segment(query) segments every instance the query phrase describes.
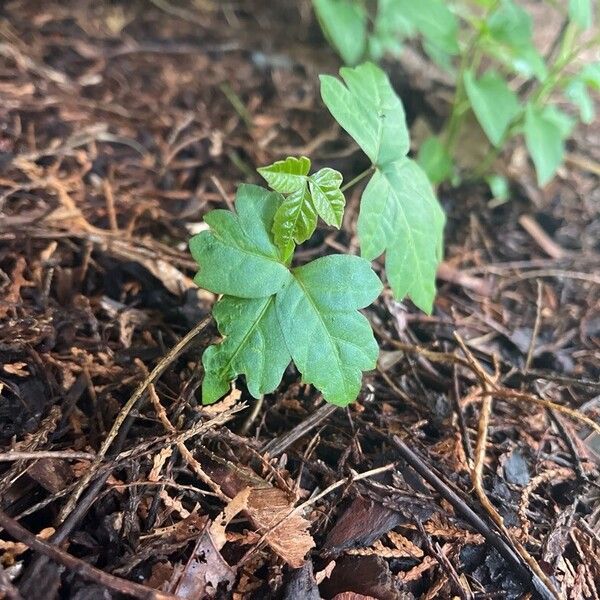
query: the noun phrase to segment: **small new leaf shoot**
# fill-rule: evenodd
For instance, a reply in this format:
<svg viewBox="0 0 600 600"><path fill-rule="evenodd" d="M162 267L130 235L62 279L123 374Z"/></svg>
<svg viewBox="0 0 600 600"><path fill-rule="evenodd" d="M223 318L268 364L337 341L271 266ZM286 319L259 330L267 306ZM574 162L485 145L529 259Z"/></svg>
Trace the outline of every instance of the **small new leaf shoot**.
<svg viewBox="0 0 600 600"><path fill-rule="evenodd" d="M330 168L324 168L309 176L311 163L307 157L289 157L271 165L257 169L272 189L283 194L290 194L276 211L272 230L275 243L281 250L286 260L290 257L296 244L302 243L311 237L317 227L317 216L321 217L327 224L340 228L345 205L345 198L340 189L343 178L340 172Z"/></svg>
<svg viewBox="0 0 600 600"><path fill-rule="evenodd" d="M508 86L504 78L497 72L493 70L487 71L481 78L477 79L471 70L467 70L464 75L464 82L467 95L478 121L492 144L497 147L501 146L504 140L504 136L510 124L520 112L519 100L517 96Z"/></svg>

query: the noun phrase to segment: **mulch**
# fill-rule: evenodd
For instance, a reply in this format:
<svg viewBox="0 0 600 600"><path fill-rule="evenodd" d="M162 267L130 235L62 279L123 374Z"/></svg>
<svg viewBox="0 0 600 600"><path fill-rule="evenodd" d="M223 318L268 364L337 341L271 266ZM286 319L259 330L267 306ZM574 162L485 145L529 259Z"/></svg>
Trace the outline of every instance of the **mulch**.
<svg viewBox="0 0 600 600"><path fill-rule="evenodd" d="M333 122L319 98L317 73L336 71L339 62L322 39L308 2L43 1L11 0L0 6L0 597L9 599L214 598L406 599L413 598L600 598L600 187L600 131L597 124L576 133L557 179L540 191L520 147L509 148L502 162L512 179L511 200L498 206L479 183L438 190L448 217L445 254L434 313L429 317L387 292L366 311L382 349L377 371L367 374L359 400L345 410L330 406L290 368L279 390L258 403L249 396L241 379L226 399L208 408L201 405L202 350L217 337L209 315L215 297L192 284L195 267L186 246L209 209L230 207L239 182L260 182L254 168L289 155L309 154L315 166L333 166L349 180L367 166L363 155ZM321 229L299 260L334 252L358 252L355 225L360 189L351 189L343 230ZM399 62L391 67L392 80L405 98L410 123L444 113L443 96L410 84L410 65Z"/></svg>

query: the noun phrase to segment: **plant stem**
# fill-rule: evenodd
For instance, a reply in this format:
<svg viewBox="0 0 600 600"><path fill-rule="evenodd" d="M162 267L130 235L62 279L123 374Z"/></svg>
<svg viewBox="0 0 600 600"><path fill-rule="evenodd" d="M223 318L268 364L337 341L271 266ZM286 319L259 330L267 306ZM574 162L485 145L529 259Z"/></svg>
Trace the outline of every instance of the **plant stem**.
<svg viewBox="0 0 600 600"><path fill-rule="evenodd" d="M467 98L464 83L464 76L467 70L476 69L481 58L481 53L478 47L481 38L484 32L484 27L479 27L470 39L464 52L461 57L459 68L457 75L456 88L450 116L444 129L444 146L447 153L452 156L454 149L462 123L470 105ZM500 0L495 0L488 8L482 18L484 23L497 6Z"/></svg>
<svg viewBox="0 0 600 600"><path fill-rule="evenodd" d="M532 96L531 102L535 104L543 104L544 100L551 94L556 87L561 75L564 70L576 57L579 52L579 49L574 48L574 44L578 28L571 23L566 27L560 42L560 49L558 55L551 68L545 81L540 86Z"/></svg>
<svg viewBox="0 0 600 600"><path fill-rule="evenodd" d="M586 46L575 47L575 42L579 29L570 22L563 30L558 40L559 50L558 55L552 65L544 82L538 85L537 89L532 93L529 103L541 107L559 84L564 71L581 52ZM518 132L523 121L525 113L525 106L523 105L519 113L514 119L503 136L501 141L497 147L491 147L474 174L474 179L478 179L485 175L499 154L506 142Z"/></svg>
<svg viewBox="0 0 600 600"><path fill-rule="evenodd" d="M342 193L344 192L359 182L370 174L375 171L376 167L375 165L371 165L371 166L344 185L339 189Z"/></svg>
<svg viewBox="0 0 600 600"><path fill-rule="evenodd" d="M507 141L518 131L525 114L522 108L519 113L511 123L499 142L498 146L490 145L488 150L483 159L473 173L472 181L477 181L485 176L496 159L499 155Z"/></svg>

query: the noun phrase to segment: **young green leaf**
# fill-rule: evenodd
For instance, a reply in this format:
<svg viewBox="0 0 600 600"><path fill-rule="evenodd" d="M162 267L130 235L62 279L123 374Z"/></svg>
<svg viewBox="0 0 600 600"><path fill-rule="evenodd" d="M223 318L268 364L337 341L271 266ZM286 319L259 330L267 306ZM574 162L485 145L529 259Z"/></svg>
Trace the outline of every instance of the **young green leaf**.
<svg viewBox="0 0 600 600"><path fill-rule="evenodd" d="M569 82L564 91L567 98L578 107L580 116L582 122L587 124L592 123L595 117L595 105L593 100L588 92L587 86L583 80L579 78L575 78Z"/></svg>
<svg viewBox="0 0 600 600"><path fill-rule="evenodd" d="M481 78L477 79L471 70L466 70L464 77L465 90L474 112L480 124L487 136L494 146L498 147L502 145L504 135L513 119L518 115L520 110L518 97L508 86L503 77L497 72L489 69Z"/></svg>
<svg viewBox="0 0 600 600"><path fill-rule="evenodd" d="M451 177L453 169L452 158L448 153L444 145L438 137L432 136L424 141L420 146L417 158L417 162L427 175L431 183L436 184L449 179Z"/></svg>
<svg viewBox="0 0 600 600"><path fill-rule="evenodd" d="M323 168L309 177L309 185L310 191L314 205L319 215L328 224L338 228L341 226L345 203L345 199L340 187L343 180L342 174L332 168Z"/></svg>
<svg viewBox="0 0 600 600"><path fill-rule="evenodd" d="M270 232L275 212L282 199L280 195L252 185L241 185L238 190L235 202L237 214L224 210L214 210L205 215L205 222L210 226L209 230L201 232L190 240L190 251L201 268L195 278L196 284L215 293L237 296L244 298L259 298L274 294L286 284L290 276L279 250L271 241Z"/></svg>
<svg viewBox="0 0 600 600"><path fill-rule="evenodd" d="M366 50L367 34L367 13L362 3L351 0L313 0L313 5L322 29L326 37L338 52L346 64L353 65L361 60Z"/></svg>
<svg viewBox="0 0 600 600"><path fill-rule="evenodd" d="M455 16L443 0L405 0L396 0L396 10L406 19L410 21L425 39L426 45L432 49L432 58L439 63L440 53L447 55L456 55L459 51L457 35L458 31L458 22Z"/></svg>
<svg viewBox="0 0 600 600"><path fill-rule="evenodd" d="M535 166L538 182L541 187L549 182L554 175L564 156L564 141L568 136L573 123L566 114L550 106L542 108L528 103L526 110L524 128L526 144Z"/></svg>
<svg viewBox="0 0 600 600"><path fill-rule="evenodd" d="M543 110L545 117L550 121L554 122L560 132L561 137L565 140L569 137L575 125L576 121L574 118L552 105L546 105Z"/></svg>
<svg viewBox="0 0 600 600"><path fill-rule="evenodd" d="M540 80L544 80L547 76L547 69L543 59L535 47L533 41L532 17L512 0L502 0L496 10L491 13L487 20L487 28L488 36L482 39L482 45L488 53L512 68L516 72L527 77L534 75Z"/></svg>
<svg viewBox="0 0 600 600"><path fill-rule="evenodd" d="M275 243L283 252L286 258L293 253L294 244L300 244L310 238L317 225L317 213L305 181L303 186L289 195L281 204L275 213L272 231Z"/></svg>
<svg viewBox="0 0 600 600"><path fill-rule="evenodd" d="M283 194L292 193L305 186L306 182L306 177L310 170L311 162L309 158L303 156L299 158L288 157L284 160L278 161L266 167L261 167L257 169L259 173L267 182L272 189Z"/></svg>
<svg viewBox="0 0 600 600"><path fill-rule="evenodd" d="M495 40L506 45L511 46L516 48L525 46L531 43L532 35L532 20L529 14L512 0L501 0L497 9L491 13L487 20L487 26L489 31Z"/></svg>
<svg viewBox="0 0 600 600"><path fill-rule="evenodd" d="M372 63L365 63L354 68L341 68L340 74L346 85L333 76L321 75L321 96L327 107L338 122L354 139L374 164L382 165L403 157L407 154L409 147L409 136L403 106L393 89L385 73Z"/></svg>
<svg viewBox="0 0 600 600"><path fill-rule="evenodd" d="M441 256L440 250L445 220L444 214L432 190L431 185L422 169L411 159L402 159L377 170L368 184L363 194L358 222L358 230L362 255L372 261L386 250L386 272L395 297L400 298L409 295L415 304L427 313L431 312L435 295L435 275Z"/></svg>
<svg viewBox="0 0 600 600"><path fill-rule="evenodd" d="M600 62L596 62L585 65L580 74L580 78L585 82L587 86L596 91L600 91Z"/></svg>
<svg viewBox="0 0 600 600"><path fill-rule="evenodd" d="M293 270L293 277L276 296L277 314L288 349L305 382L311 383L321 391L328 402L344 406L355 400L360 390L362 371L374 369L378 354L378 347L367 319L356 310L369 305L381 291L381 283L366 260L353 256L333 255L318 259L308 264Z"/></svg>
<svg viewBox="0 0 600 600"><path fill-rule="evenodd" d="M402 41L415 33L414 25L397 9L397 0L379 0L377 4L377 10L374 22L373 32L368 39L368 54L371 59L377 61L388 53L396 56L400 54L402 50Z"/></svg>
<svg viewBox="0 0 600 600"><path fill-rule="evenodd" d="M507 178L498 174L492 174L486 177L486 181L489 187L493 197L493 199L487 206L494 207L499 206L508 200L510 196L510 187Z"/></svg>
<svg viewBox="0 0 600 600"><path fill-rule="evenodd" d="M249 392L256 398L263 394L272 392L280 383L284 372L291 360L275 310L275 296L248 299L225 296L214 306L213 313L220 332L224 337L223 341L206 349L202 358L205 373L202 385L202 399L204 404L211 404L228 392L230 383L239 375L244 374Z"/></svg>
<svg viewBox="0 0 600 600"><path fill-rule="evenodd" d="M273 231L275 244L280 248L285 259L291 257L295 243L300 244L307 240L316 228L318 214L328 224L340 228L345 204L345 199L340 187L343 179L341 173L331 168L324 168L309 176L310 160L305 157L296 158L289 157L271 165L257 169L275 191L289 195L278 208L274 218Z"/></svg>
<svg viewBox="0 0 600 600"><path fill-rule="evenodd" d="M569 18L583 29L588 29L592 24L592 7L591 0L569 0L569 6L568 10Z"/></svg>

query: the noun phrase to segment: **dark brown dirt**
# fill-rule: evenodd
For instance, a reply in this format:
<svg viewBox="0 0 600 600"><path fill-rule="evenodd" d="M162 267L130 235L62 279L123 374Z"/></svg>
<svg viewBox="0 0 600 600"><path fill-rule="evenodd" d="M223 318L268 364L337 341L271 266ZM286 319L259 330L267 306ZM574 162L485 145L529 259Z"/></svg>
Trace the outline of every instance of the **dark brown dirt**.
<svg viewBox="0 0 600 600"><path fill-rule="evenodd" d="M194 265L185 245L209 209L229 206L238 183L258 180L254 168L287 155L309 154L315 164L339 168L347 181L365 168L364 157L332 121L319 98L317 73L335 71L339 63L322 39L307 2L92 2L14 2L0 6L0 461L0 597L29 599L150 597L152 587L186 598L421 598L548 597L548 582L569 598L600 597L600 493L598 488L600 392L600 252L599 133L596 125L577 133L569 148L569 159L554 182L540 192L518 146L502 159L513 177L512 200L493 209L483 187L474 185L438 192L448 215L446 250L434 315L429 317L385 294L368 311L382 348L379 370L366 376L360 400L346 410L332 409L290 369L280 388L253 413L254 403L239 380L240 393L207 410L200 403L201 354L216 332L210 324L165 364L164 373L148 386L149 373L187 333L208 315L215 297L193 286ZM343 231L322 230L304 256L356 250L355 221L360 189L352 189ZM391 74L414 119L434 112L397 64ZM482 481L489 506L473 490L475 449L486 441ZM478 434L485 390L492 399L488 435ZM116 417L144 381L143 393L122 423ZM236 515L223 531L217 517L227 503ZM13 527L16 521L45 541L37 546ZM293 507L305 503L302 510L268 533ZM492 506L504 518L504 531L494 522Z"/></svg>

